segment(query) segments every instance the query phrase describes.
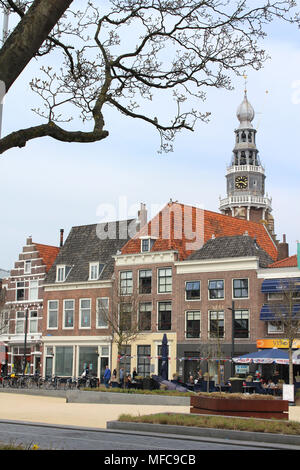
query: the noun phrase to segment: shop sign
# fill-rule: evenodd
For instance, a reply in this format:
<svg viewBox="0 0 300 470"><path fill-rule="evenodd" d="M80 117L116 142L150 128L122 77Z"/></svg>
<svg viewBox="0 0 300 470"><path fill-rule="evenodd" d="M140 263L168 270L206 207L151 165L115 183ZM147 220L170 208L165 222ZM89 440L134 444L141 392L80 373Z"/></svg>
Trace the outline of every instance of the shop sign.
<svg viewBox="0 0 300 470"><path fill-rule="evenodd" d="M268 348L266 349L277 348L286 348L286 350L289 346L289 340L287 339L281 339L277 338L279 339L258 339L256 342L256 347L259 349ZM299 349L300 347L300 340L298 339L297 339L293 341L293 348L295 349Z"/></svg>

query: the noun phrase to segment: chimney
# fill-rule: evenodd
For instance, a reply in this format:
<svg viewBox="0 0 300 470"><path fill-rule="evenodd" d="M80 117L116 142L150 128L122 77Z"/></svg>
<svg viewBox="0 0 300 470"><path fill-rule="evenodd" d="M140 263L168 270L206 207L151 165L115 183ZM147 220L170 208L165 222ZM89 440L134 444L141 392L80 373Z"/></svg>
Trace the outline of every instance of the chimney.
<svg viewBox="0 0 300 470"><path fill-rule="evenodd" d="M147 223L147 213L146 204L142 203L140 205L140 209L138 212L137 228L137 232L141 230Z"/></svg>
<svg viewBox="0 0 300 470"><path fill-rule="evenodd" d="M289 246L287 242L286 241L286 236L284 233L283 237L283 241L278 244L278 254L277 261L279 261L289 257Z"/></svg>
<svg viewBox="0 0 300 470"><path fill-rule="evenodd" d="M32 245L32 236L30 235L26 240L26 245L28 246Z"/></svg>
<svg viewBox="0 0 300 470"><path fill-rule="evenodd" d="M64 229L60 229L60 247L62 247L64 242Z"/></svg>

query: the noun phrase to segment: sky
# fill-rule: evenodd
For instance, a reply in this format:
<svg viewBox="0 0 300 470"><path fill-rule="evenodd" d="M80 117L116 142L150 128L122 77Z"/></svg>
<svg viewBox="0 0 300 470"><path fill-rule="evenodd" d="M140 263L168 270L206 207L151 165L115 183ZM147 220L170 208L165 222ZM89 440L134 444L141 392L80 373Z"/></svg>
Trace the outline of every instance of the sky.
<svg viewBox="0 0 300 470"><path fill-rule="evenodd" d="M140 202L147 205L149 219L171 199L187 204L196 205L219 213L219 197L226 197L226 168L230 163L235 140L234 129L239 126L235 111L243 99L244 81L236 76L233 81L234 91L212 89L208 92L206 101L198 103L200 110L211 112L210 122L197 124L194 132L185 131L176 137L173 153L158 154L160 141L158 133L148 124L127 118L110 110L105 117L109 137L101 142L90 144L70 144L58 142L48 138L37 139L28 143L24 149L11 149L0 157L1 230L0 257L0 268L8 270L12 268L28 236L32 236L35 242L58 246L60 229L64 229L66 238L72 226L97 223L105 220L122 219L135 216ZM257 131L257 146L266 174L266 193L272 197L273 215L275 219L275 231L279 240L285 233L290 247L290 255L296 253L296 242L300 237L300 145L300 31L294 26L279 23L268 27L268 35L263 44L271 58L260 71L248 71L248 98L256 113L253 124ZM29 88L28 83L36 71L36 63L32 61L7 95L4 106L3 135L16 130L41 122L30 110L36 100ZM168 106L167 102L157 106Z"/></svg>

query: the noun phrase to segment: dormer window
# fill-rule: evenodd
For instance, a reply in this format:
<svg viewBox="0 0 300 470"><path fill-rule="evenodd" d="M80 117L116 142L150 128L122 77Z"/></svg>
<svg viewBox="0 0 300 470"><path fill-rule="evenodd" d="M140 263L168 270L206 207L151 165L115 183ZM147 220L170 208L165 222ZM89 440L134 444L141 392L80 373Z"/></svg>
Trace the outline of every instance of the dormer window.
<svg viewBox="0 0 300 470"><path fill-rule="evenodd" d="M71 269L71 266L62 265L58 265L56 268L56 281L59 282L64 282L66 279Z"/></svg>
<svg viewBox="0 0 300 470"><path fill-rule="evenodd" d="M141 241L141 252L149 252L152 248L154 244L155 240L150 238L151 237L146 237L148 238L142 238Z"/></svg>
<svg viewBox="0 0 300 470"><path fill-rule="evenodd" d="M91 262L89 265L89 280L98 280L101 273L104 265L99 263L100 262Z"/></svg>

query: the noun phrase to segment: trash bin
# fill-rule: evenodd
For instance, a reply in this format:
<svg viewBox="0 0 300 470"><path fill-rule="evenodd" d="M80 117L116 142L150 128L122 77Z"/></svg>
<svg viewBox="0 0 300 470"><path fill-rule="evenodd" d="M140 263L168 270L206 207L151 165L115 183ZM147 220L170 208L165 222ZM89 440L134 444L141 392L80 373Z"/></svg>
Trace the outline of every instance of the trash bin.
<svg viewBox="0 0 300 470"><path fill-rule="evenodd" d="M230 378L229 380L231 384L231 393L242 393L243 389L243 379L233 377L235 378Z"/></svg>

